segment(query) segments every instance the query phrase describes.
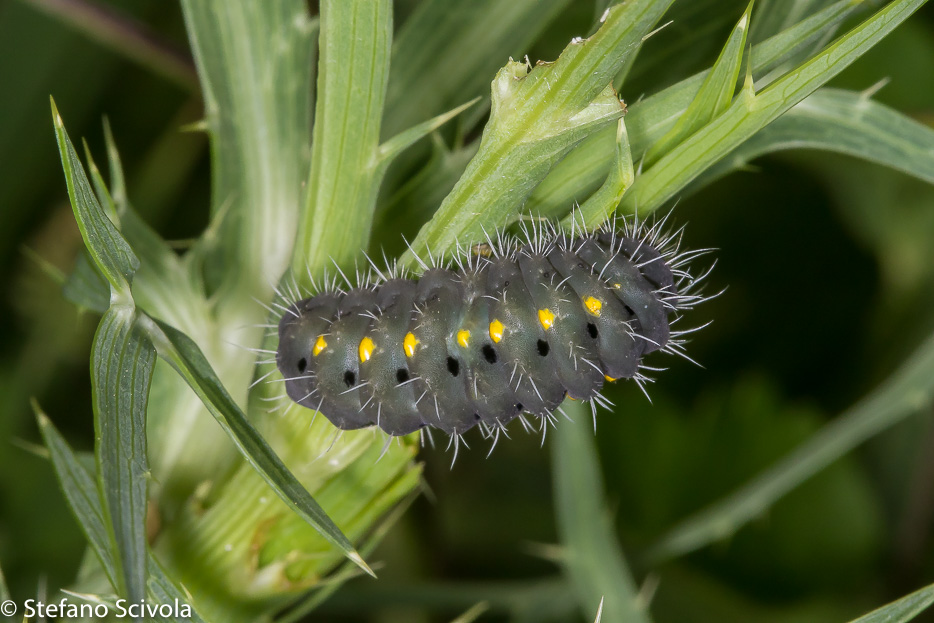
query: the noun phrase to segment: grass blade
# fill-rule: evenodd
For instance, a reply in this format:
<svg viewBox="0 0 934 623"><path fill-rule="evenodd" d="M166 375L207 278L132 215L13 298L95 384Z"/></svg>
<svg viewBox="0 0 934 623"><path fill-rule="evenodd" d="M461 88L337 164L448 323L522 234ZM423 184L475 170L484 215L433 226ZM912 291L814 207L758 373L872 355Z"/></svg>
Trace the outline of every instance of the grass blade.
<svg viewBox="0 0 934 623"><path fill-rule="evenodd" d="M824 88L817 91L750 139L704 174L703 181L708 182L733 170L744 167L754 159L766 154L789 149L816 149L849 155L889 167L934 184L934 130L882 104L872 101L867 95L838 89Z"/></svg>
<svg viewBox="0 0 934 623"><path fill-rule="evenodd" d="M765 512L776 500L868 439L930 405L934 399L934 335L931 335L913 355L878 388L823 428L786 457L723 499L683 521L664 536L647 553L647 560L656 563L691 552L733 534L746 523Z"/></svg>
<svg viewBox="0 0 934 623"><path fill-rule="evenodd" d="M195 392L237 446L243 456L265 481L288 506L292 510L303 518L325 538L337 547L352 561L369 574L374 575L348 539L283 463L259 434L217 378L198 346L185 335L170 327L147 318L141 318L140 322L144 325L158 352L182 377Z"/></svg>
<svg viewBox="0 0 934 623"><path fill-rule="evenodd" d="M664 154L724 111L730 103L734 95L744 54L753 2L750 2L746 10L732 31L717 60L708 73L695 98L680 117L674 127L652 146L643 160L643 166L648 167Z"/></svg>
<svg viewBox="0 0 934 623"><path fill-rule="evenodd" d="M929 585L853 621L850 623L906 623L927 609L934 601L934 585Z"/></svg>
<svg viewBox="0 0 934 623"><path fill-rule="evenodd" d="M586 616L591 618L594 613L591 608L605 599L602 612L605 623L631 622L647 623L650 619L638 599L636 587L622 555L603 495L602 479L594 445L591 421L579 403L565 402L564 408L569 412L570 421L563 421L552 441L552 452L556 513L559 533L564 549L564 562L569 579L576 590L579 604L587 609Z"/></svg>
<svg viewBox="0 0 934 623"><path fill-rule="evenodd" d="M108 219L93 190L72 143L64 127L61 117L53 100L51 104L55 129L70 199L80 231L90 255L98 269L111 285L114 294L125 299L130 297L130 282L139 265L139 260L119 232L115 224Z"/></svg>
<svg viewBox="0 0 934 623"><path fill-rule="evenodd" d="M146 416L149 390L156 354L152 344L135 328L133 308L112 306L105 314L97 330L92 349L92 401L94 406L97 468L105 510L111 521L122 574L117 591L132 601L138 601L146 596L146 526L148 467L146 436Z"/></svg>
<svg viewBox="0 0 934 623"><path fill-rule="evenodd" d="M384 169L379 158L380 130L389 69L392 33L392 3L388 0L366 1L329 0L321 3L320 55L311 167L308 179L308 194L299 218L298 231L292 257L293 275L302 276L308 267L320 269L332 260L341 265L352 264L369 240L377 193Z"/></svg>
<svg viewBox="0 0 934 623"><path fill-rule="evenodd" d="M78 457L34 401L33 406L37 419L39 429L49 453L53 467L69 507L77 520L92 550L100 561L103 570L112 586L117 588L120 576L118 557L115 552L115 543L107 527L107 522L97 486L90 474L80 463Z"/></svg>
<svg viewBox="0 0 934 623"><path fill-rule="evenodd" d="M648 215L677 193L709 167L832 78L888 34L924 4L927 0L894 0L809 60L772 83L759 94L755 94L749 79L731 107L719 117L690 137L637 179L624 198L620 208L627 214L636 213Z"/></svg>

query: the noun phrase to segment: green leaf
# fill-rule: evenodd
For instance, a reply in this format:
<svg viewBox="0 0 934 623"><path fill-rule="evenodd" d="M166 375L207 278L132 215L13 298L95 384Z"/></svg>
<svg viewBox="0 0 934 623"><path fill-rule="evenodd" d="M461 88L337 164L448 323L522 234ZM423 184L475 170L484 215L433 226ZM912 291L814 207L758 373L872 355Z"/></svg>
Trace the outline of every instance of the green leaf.
<svg viewBox="0 0 934 623"><path fill-rule="evenodd" d="M84 170L66 130L53 100L51 104L56 134L70 199L78 225L86 246L96 266L111 285L115 296L126 298L130 298L129 285L140 262L107 215L95 196Z"/></svg>
<svg viewBox="0 0 934 623"><path fill-rule="evenodd" d="M184 588L177 585L166 573L154 556L150 555L148 563L148 572L149 576L148 585L149 593L153 602L160 604L174 604L176 599L180 604L192 605L192 597ZM191 618L178 618L177 621L190 621L194 623L205 623L202 618L192 606L191 609Z"/></svg>
<svg viewBox="0 0 934 623"><path fill-rule="evenodd" d="M655 143L644 157L643 166L648 167L664 154L724 111L729 105L734 95L746 45L746 41L753 4L752 0L743 15L732 31L717 60L707 75L696 96L672 128L660 140Z"/></svg>
<svg viewBox="0 0 934 623"><path fill-rule="evenodd" d="M389 67L392 33L392 5L390 0L325 0L321 5L320 55L311 165L306 202L301 210L292 261L293 275L304 276L310 266L314 270L322 268L331 260L343 265L352 264L369 240L376 198L383 171L379 151L380 131Z"/></svg>
<svg viewBox="0 0 934 623"><path fill-rule="evenodd" d="M832 78L888 34L918 9L927 0L895 0L809 60L772 83L759 94L755 94L750 79L727 111L690 137L637 179L624 198L620 208L627 214L638 213L644 216L651 213L709 167Z"/></svg>
<svg viewBox="0 0 934 623"><path fill-rule="evenodd" d="M751 32L753 40L758 41L787 29L794 24L804 19L810 14L815 12L824 6L831 4L832 0L760 0L760 4L757 10L756 19L752 26Z"/></svg>
<svg viewBox="0 0 934 623"><path fill-rule="evenodd" d="M584 141L556 166L535 190L526 205L528 211L550 217L566 214L573 202L581 202L604 181L612 165L616 143L613 131L606 129L596 133ZM625 119L633 153L639 156L671 129L696 96L710 71L706 70L633 104ZM840 0L833 5L760 44L753 47L751 57L753 72L758 73L776 65L808 43L812 43L827 33L855 10L853 0Z"/></svg>
<svg viewBox="0 0 934 623"><path fill-rule="evenodd" d="M219 298L240 301L251 296L265 300L271 296L271 284L275 284L288 265L308 163L313 59L316 22L310 18L304 2L257 2L253 0L184 0L181 4L202 87L206 120L212 148L212 216L225 214L216 237L203 250L208 255L207 274L209 290L222 285Z"/></svg>
<svg viewBox="0 0 934 623"><path fill-rule="evenodd" d="M594 434L590 419L580 403L565 401L564 406L571 421L562 421L552 441L552 454L556 511L559 536L564 548L562 559L569 579L576 590L579 604L585 609L585 616L592 616L595 605L602 602L603 619L606 623L650 621L644 606L638 598L635 584L623 557L603 494L603 483L593 441Z"/></svg>
<svg viewBox="0 0 934 623"><path fill-rule="evenodd" d="M913 355L878 388L823 428L786 457L723 499L683 521L666 534L647 552L647 560L655 563L688 553L729 536L751 520L763 514L776 500L862 443L915 413L930 406L934 398L934 334Z"/></svg>
<svg viewBox="0 0 934 623"><path fill-rule="evenodd" d="M485 100L471 112L472 119L489 108L489 77L495 73L506 57L521 57L571 0L474 0L460 4L453 11L450 0L424 0L401 26L393 44L383 132L393 134L442 112L471 97L482 96Z"/></svg>
<svg viewBox="0 0 934 623"><path fill-rule="evenodd" d="M122 164L109 121L105 117L104 124L105 142L109 166L110 180L110 193L114 201L119 215L128 210L129 202L126 189L125 176L123 171Z"/></svg>
<svg viewBox="0 0 934 623"><path fill-rule="evenodd" d="M348 539L283 463L259 434L222 385L197 345L184 334L162 323L141 316L140 323L144 325L158 352L182 377L195 392L237 446L243 456L292 511L297 513L325 538L340 549L347 557L369 574L374 575Z"/></svg>
<svg viewBox="0 0 934 623"><path fill-rule="evenodd" d="M39 429L50 455L53 467L69 507L77 520L91 548L97 556L111 586L118 587L120 579L120 569L113 535L108 529L108 521L105 516L98 488L90 474L80 463L76 455L37 404L33 401L33 409L36 415Z"/></svg>
<svg viewBox="0 0 934 623"><path fill-rule="evenodd" d="M510 222L533 190L554 166L576 145L599 128L620 118L624 111L610 83L618 70L637 49L638 45L669 6L669 1L637 0L612 6L601 28L588 40L572 40L555 63L540 63L532 70L524 64L510 60L493 80L491 117L484 131L478 152L433 219L422 228L401 263L410 266L428 251L445 254L458 241L469 241Z"/></svg>
<svg viewBox="0 0 934 623"><path fill-rule="evenodd" d="M934 184L934 130L889 107L873 101L865 94L823 87L797 105L780 118L762 130L705 173L702 180L708 182L733 170L745 167L754 159L766 154L789 149L814 149L845 154L883 165Z"/></svg>
<svg viewBox="0 0 934 623"><path fill-rule="evenodd" d="M853 621L850 623L906 623L927 609L934 601L934 585L929 585Z"/></svg>
<svg viewBox="0 0 934 623"><path fill-rule="evenodd" d="M440 127L444 124L475 104L481 98L474 99L440 115L416 125L400 133L383 143L379 148L379 158L384 167L404 150L420 139L426 136Z"/></svg>
<svg viewBox="0 0 934 623"><path fill-rule="evenodd" d="M573 213L564 219L562 226L569 230L574 226L573 220L578 218L586 229L595 228L610 217L626 191L633 182L635 177L633 162L628 135L624 119L619 119L617 126L616 145L617 143L616 165L610 172L603 185L580 206L579 215Z"/></svg>
<svg viewBox="0 0 934 623"><path fill-rule="evenodd" d="M89 471L82 466L78 457L34 401L33 406L41 433L50 454L51 461L68 504L98 559L111 586L116 587L119 573L115 544L108 532L103 508L99 492ZM191 604L190 594L175 585L166 575L152 554L148 553L147 567L148 573L148 595L153 603L173 603L176 598L182 603ZM192 606L191 622L203 621Z"/></svg>
<svg viewBox="0 0 934 623"><path fill-rule="evenodd" d="M148 469L146 437L146 415L149 391L156 354L152 344L135 328L135 312L133 308L113 306L105 314L97 330L92 349L92 398L94 410L97 467L105 510L111 521L122 572L117 591L132 601L138 601L146 595L146 528Z"/></svg>

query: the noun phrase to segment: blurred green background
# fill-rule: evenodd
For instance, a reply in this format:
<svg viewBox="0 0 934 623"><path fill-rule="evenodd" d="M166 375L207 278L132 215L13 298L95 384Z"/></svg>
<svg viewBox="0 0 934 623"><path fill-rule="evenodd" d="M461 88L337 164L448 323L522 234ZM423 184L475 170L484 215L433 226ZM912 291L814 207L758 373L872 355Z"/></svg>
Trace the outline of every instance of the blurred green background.
<svg viewBox="0 0 934 623"><path fill-rule="evenodd" d="M934 329L934 187L877 166L834 155L785 151L680 200L674 215L691 247L718 247L711 288L727 292L691 315L691 323L715 322L693 339L688 351L704 368L662 357L649 364L670 367L650 389L653 405L630 383L611 394L617 411L598 415L597 435L608 492L623 545L639 580L657 588L652 609L658 621L844 621L934 580L934 413L914 415L801 486L732 538L648 573L639 555L678 520L728 493L790 450L876 386ZM35 396L77 449L90 449L93 443L88 366L90 341L97 319L64 301L54 275L70 271L81 242L67 199L47 103L53 94L73 137L85 136L92 152L103 160L102 116L109 118L128 174L129 193L138 211L168 239L183 241L198 234L207 222L211 172L205 136L179 127L198 121L201 109L179 6L159 0L123 0L112 4L177 63L174 80L81 33L27 1L0 1L0 374L0 564L17 600L72 580L85 544L41 452L28 400ZM549 546L556 542L549 456L536 436L515 432L486 459L486 444L475 434L453 468L443 447L423 451L429 494L417 500L370 560L382 562L379 581L355 580L338 592L313 618L338 621L446 621L479 600L491 601L492 618L557 602L548 612L558 617L563 589ZM934 126L934 8L930 4L831 84L859 90L890 79L874 98ZM688 13L647 44L672 51L653 65L637 63L623 98L632 101L710 64L744 3L724 2L723 18ZM570 37L586 32L593 16L592 2L572 3L528 52L532 60L553 58ZM414 2L397 2L396 25L401 24Z"/></svg>

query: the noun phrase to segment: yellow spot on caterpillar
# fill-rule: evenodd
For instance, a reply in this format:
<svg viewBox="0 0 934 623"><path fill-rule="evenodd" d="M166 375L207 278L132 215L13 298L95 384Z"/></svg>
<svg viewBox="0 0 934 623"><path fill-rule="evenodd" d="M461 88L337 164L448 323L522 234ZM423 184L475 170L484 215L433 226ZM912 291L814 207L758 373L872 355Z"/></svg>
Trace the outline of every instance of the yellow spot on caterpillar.
<svg viewBox="0 0 934 623"><path fill-rule="evenodd" d="M610 377L611 376L605 375L605 379L610 382L614 382L618 379Z"/></svg>
<svg viewBox="0 0 934 623"><path fill-rule="evenodd" d="M613 285L614 289L618 289L617 290L621 288L621 283L614 283Z"/></svg>
<svg viewBox="0 0 934 623"><path fill-rule="evenodd" d="M505 328L502 322L495 318L489 325L489 334L494 343L498 343L502 340Z"/></svg>
<svg viewBox="0 0 934 623"><path fill-rule="evenodd" d="M313 356L317 356L327 347L327 343L323 335L318 337L313 347Z"/></svg>
<svg viewBox="0 0 934 623"><path fill-rule="evenodd" d="M420 343L413 333L409 332L405 336L403 342L403 346L405 353L407 357L411 357L415 354L415 350L416 346Z"/></svg>
<svg viewBox="0 0 934 623"><path fill-rule="evenodd" d="M470 332L471 331L462 329L457 332L456 337L458 344L464 348L469 348Z"/></svg>
<svg viewBox="0 0 934 623"><path fill-rule="evenodd" d="M359 344L358 351L360 361L365 362L369 360L372 355L375 348L375 345L372 339L368 337L364 337Z"/></svg>
<svg viewBox="0 0 934 623"><path fill-rule="evenodd" d="M588 296L583 302L585 306L590 313L595 316L600 316L600 311L602 307L602 302L598 299L592 296Z"/></svg>
<svg viewBox="0 0 934 623"><path fill-rule="evenodd" d="M545 330L550 329L554 323L555 317L554 313L548 309L539 309L538 312L538 316L540 323Z"/></svg>
<svg viewBox="0 0 934 623"><path fill-rule="evenodd" d="M485 243L479 243L481 244L474 245L471 249L471 253L476 256L484 257L488 258L492 256L492 248L489 244Z"/></svg>
<svg viewBox="0 0 934 623"><path fill-rule="evenodd" d="M575 398L569 394L568 393L567 397L569 400L576 401L579 399Z"/></svg>

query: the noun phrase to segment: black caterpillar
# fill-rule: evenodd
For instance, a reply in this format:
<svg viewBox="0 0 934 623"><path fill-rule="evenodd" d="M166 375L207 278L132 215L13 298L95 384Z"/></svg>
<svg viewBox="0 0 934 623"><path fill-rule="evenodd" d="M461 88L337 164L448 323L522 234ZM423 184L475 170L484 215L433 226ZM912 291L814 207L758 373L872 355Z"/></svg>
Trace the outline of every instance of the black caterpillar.
<svg viewBox="0 0 934 623"><path fill-rule="evenodd" d="M455 268L422 266L425 270L418 281L380 272L374 283L342 291L335 287L287 306L278 327L279 343L276 359L291 400L324 414L336 427L346 430L376 425L391 436L403 435L432 426L456 437L479 423L488 432L498 432L513 418L527 414L550 419L565 397L604 404L600 391L605 381L630 378L643 385L643 356L657 350L683 355L681 333L669 328L680 312L704 299L689 292L699 280L681 268L705 251L679 252L680 231L663 238L657 226L641 229L624 221L620 230L612 221L593 234L558 231L553 225L533 226L522 242L503 235L481 247L459 252L454 261Z"/></svg>

